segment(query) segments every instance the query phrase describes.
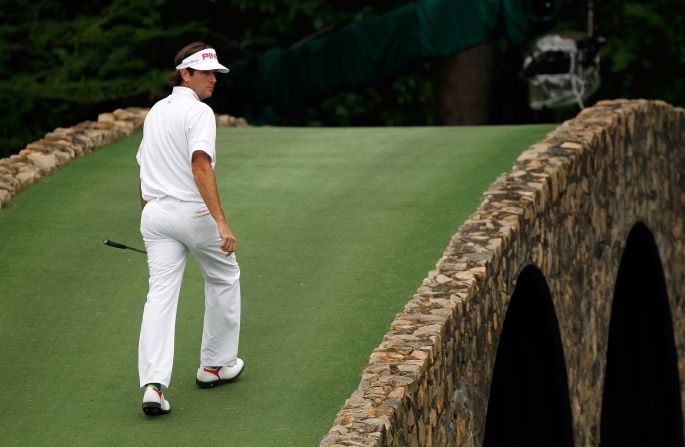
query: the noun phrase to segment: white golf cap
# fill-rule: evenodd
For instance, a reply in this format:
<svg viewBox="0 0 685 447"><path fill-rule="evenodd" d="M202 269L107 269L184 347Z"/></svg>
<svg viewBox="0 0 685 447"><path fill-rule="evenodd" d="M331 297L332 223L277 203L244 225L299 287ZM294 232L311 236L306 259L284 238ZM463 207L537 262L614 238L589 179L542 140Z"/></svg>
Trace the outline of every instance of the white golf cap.
<svg viewBox="0 0 685 447"><path fill-rule="evenodd" d="M178 70L185 68L191 68L202 71L215 70L221 73L228 73L229 69L219 63L217 55L214 49L208 48L199 51L185 58L176 68Z"/></svg>

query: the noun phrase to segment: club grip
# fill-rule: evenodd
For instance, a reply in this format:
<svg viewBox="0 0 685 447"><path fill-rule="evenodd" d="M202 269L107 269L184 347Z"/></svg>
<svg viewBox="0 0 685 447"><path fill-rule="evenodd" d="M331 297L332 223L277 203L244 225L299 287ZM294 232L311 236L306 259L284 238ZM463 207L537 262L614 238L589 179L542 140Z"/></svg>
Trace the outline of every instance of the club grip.
<svg viewBox="0 0 685 447"><path fill-rule="evenodd" d="M113 241L107 239L103 241L104 244L109 246L121 249L126 249L127 247L126 245Z"/></svg>

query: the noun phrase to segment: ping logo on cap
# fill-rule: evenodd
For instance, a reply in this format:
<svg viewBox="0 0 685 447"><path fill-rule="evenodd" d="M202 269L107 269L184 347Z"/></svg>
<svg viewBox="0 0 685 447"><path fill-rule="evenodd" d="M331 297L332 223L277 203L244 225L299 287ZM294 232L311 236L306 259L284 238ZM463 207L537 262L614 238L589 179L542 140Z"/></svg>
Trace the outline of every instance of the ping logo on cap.
<svg viewBox="0 0 685 447"><path fill-rule="evenodd" d="M215 50L211 48L206 48L195 53L185 58L176 68L178 70L185 68L191 68L201 70L215 70L222 73L226 73L230 70L218 62L218 58Z"/></svg>

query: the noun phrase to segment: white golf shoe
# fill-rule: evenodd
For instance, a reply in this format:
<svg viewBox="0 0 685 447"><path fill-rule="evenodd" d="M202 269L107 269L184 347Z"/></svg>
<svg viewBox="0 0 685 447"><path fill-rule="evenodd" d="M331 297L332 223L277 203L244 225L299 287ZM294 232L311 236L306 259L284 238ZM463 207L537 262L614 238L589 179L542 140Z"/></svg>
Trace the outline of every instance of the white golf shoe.
<svg viewBox="0 0 685 447"><path fill-rule="evenodd" d="M214 368L204 366L198 367L196 384L201 388L209 388L228 383L233 381L238 378L244 369L244 363L242 359L238 358L236 364L233 366L222 366Z"/></svg>
<svg viewBox="0 0 685 447"><path fill-rule="evenodd" d="M149 416L153 416L167 414L170 412L170 403L163 397L163 392L153 385L147 385L143 399L142 408L144 413Z"/></svg>

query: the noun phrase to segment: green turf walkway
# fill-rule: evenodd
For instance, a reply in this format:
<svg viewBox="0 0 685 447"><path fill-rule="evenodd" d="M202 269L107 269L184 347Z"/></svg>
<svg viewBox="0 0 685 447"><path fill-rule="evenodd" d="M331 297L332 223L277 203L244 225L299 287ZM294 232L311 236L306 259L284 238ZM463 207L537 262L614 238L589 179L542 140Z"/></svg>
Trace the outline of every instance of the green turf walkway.
<svg viewBox="0 0 685 447"><path fill-rule="evenodd" d="M136 152L139 133L74 162L20 193L6 209L0 210L0 445L167 446L212 445L263 447L315 446L333 423L336 412L356 386L372 349L379 344L391 321L436 262L454 232L479 203L481 193L530 144L542 138L554 125L515 127L310 129L273 128L219 129L217 174L224 205L238 240L238 260L242 268L243 324L240 355L246 360L246 371L237 383L212 390L198 390L193 382L199 356L203 305L201 276L195 262L188 263L178 314L174 372L168 396L172 406L171 415L150 420L141 413L136 364L138 332L147 286L145 255L105 247L101 240L109 238L140 248Z"/></svg>

